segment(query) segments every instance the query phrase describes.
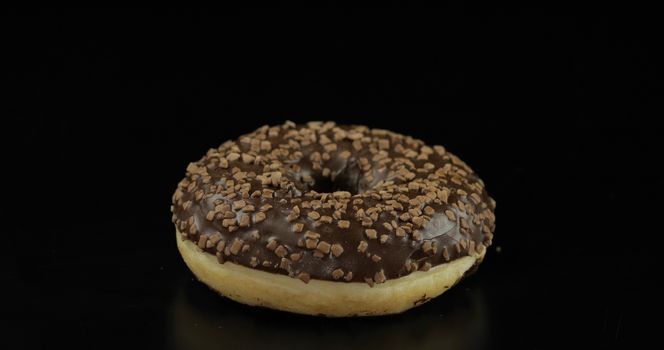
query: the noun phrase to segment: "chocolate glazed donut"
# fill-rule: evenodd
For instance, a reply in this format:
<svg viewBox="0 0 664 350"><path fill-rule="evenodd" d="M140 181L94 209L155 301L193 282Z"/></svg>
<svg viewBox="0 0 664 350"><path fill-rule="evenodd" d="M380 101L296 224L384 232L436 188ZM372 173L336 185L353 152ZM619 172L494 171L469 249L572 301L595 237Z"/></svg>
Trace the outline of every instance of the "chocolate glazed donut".
<svg viewBox="0 0 664 350"><path fill-rule="evenodd" d="M419 140L389 131L354 125L337 125L333 122L312 122L302 125L287 122L280 126L264 126L251 133L212 149L199 161L189 164L186 176L178 185L172 199L172 220L176 227L178 247L186 263L199 279L223 295L243 303L300 313L331 316L376 315L400 312L421 304L443 293L481 262L492 239L495 226L495 201L488 196L482 181L465 163L441 146L429 147Z"/></svg>

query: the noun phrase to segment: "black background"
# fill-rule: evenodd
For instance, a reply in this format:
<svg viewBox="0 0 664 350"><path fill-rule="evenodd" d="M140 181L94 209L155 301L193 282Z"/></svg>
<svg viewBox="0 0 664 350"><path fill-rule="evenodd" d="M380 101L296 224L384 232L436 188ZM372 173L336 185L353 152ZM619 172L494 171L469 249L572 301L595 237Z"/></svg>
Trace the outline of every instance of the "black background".
<svg viewBox="0 0 664 350"><path fill-rule="evenodd" d="M12 348L96 347L205 348L488 348L629 347L657 336L658 321L647 321L661 309L657 264L662 231L662 177L657 170L661 159L660 101L661 71L656 64L656 22L645 18L512 16L473 17L445 11L307 11L244 10L227 12L180 10L107 10L9 11L3 17L6 122L6 165L4 232L9 243L2 252L3 297L2 328ZM169 210L170 198L188 163L199 158L209 148L266 124L286 121L332 120L394 130L445 147L465 160L481 175L498 204L495 242L478 273L438 299L402 315L363 319L320 319L246 307L221 298L193 279L176 250Z"/></svg>

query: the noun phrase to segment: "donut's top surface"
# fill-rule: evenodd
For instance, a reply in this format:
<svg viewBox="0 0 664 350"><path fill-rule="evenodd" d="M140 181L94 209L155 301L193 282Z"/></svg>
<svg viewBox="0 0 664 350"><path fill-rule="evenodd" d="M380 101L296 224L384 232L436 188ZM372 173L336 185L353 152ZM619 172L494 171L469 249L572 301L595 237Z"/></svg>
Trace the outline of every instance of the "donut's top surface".
<svg viewBox="0 0 664 350"><path fill-rule="evenodd" d="M440 146L429 147L419 140L385 130L356 126L337 125L333 122L311 122L303 126L287 122L280 126L264 126L251 133L212 149L200 160L188 165L186 176L178 185L172 199L173 221L184 239L193 241L206 252L217 256L220 262L228 260L241 265L298 278L306 282L311 279L367 282L371 285L429 268L484 249L490 245L493 234L495 202L488 196L481 179L463 162Z"/></svg>

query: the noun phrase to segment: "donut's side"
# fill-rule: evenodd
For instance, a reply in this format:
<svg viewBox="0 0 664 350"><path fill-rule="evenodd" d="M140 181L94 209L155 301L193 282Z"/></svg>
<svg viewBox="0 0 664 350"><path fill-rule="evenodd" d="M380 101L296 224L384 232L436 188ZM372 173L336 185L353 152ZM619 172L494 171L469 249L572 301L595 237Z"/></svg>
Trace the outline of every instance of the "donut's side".
<svg viewBox="0 0 664 350"><path fill-rule="evenodd" d="M177 246L186 264L198 279L224 296L241 303L303 314L328 316L333 317L382 315L399 313L423 303L438 296L453 286L477 263L482 261L485 251L474 256L466 256L447 263L436 266L426 272L420 271L370 287L367 283L355 282L336 282L312 279L306 284L300 280L283 275L253 269L229 262L220 265L215 256L204 252L190 240L181 240L181 234L176 230Z"/></svg>

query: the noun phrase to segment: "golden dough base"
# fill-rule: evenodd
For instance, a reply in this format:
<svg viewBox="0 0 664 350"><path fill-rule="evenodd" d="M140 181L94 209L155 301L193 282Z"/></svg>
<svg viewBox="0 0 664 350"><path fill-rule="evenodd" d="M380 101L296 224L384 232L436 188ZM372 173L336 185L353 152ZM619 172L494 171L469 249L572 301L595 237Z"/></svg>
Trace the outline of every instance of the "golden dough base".
<svg viewBox="0 0 664 350"><path fill-rule="evenodd" d="M180 233L176 230L177 246L186 264L198 279L224 296L241 303L256 306L260 306L302 314L327 316L331 317L383 315L399 313L422 304L430 299L438 296L458 282L467 270L484 257L485 250L475 256L466 256L444 264L438 265L425 272L420 271L370 287L366 282L339 282L313 279L307 284L298 279L275 273L271 273L228 262L220 265L215 256L204 252L190 240L182 240Z"/></svg>

